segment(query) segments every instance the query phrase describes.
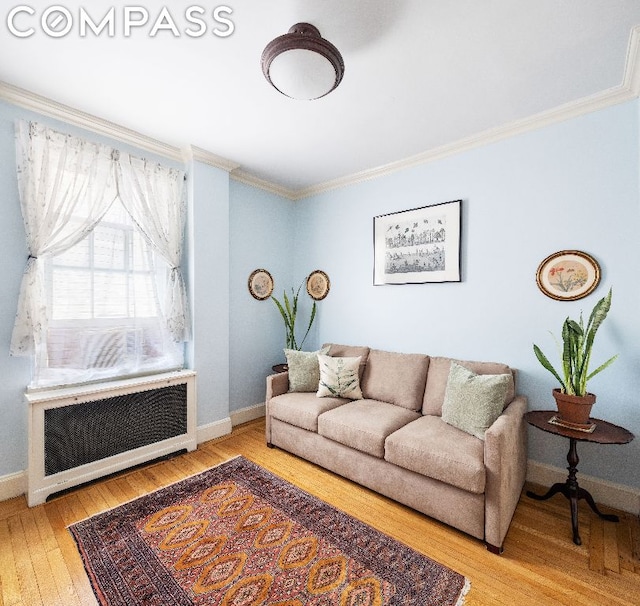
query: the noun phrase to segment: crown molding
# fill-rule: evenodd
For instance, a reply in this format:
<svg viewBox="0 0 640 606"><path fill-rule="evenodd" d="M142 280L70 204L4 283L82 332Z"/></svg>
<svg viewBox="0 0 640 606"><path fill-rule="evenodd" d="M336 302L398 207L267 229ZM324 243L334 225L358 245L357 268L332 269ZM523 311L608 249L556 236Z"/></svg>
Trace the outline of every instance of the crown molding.
<svg viewBox="0 0 640 606"><path fill-rule="evenodd" d="M294 190L267 180L256 176L246 171L238 169L232 172L230 176L233 180L261 189L277 195L292 201L297 201L306 196L300 194L304 190Z"/></svg>
<svg viewBox="0 0 640 606"><path fill-rule="evenodd" d="M455 155L545 127L599 110L610 106L628 101L638 97L634 92L620 86L584 99L561 106L503 126L487 130L467 138L395 162L296 191L296 199L299 200L340 188L389 175L394 173Z"/></svg>
<svg viewBox="0 0 640 606"><path fill-rule="evenodd" d="M183 155L184 162L196 161L215 167L230 173L240 167L240 165L236 163L198 147L192 145L185 149Z"/></svg>
<svg viewBox="0 0 640 606"><path fill-rule="evenodd" d="M65 122L92 132L118 140L172 160L181 162L183 159L181 150L177 147L173 146L117 124L63 104L5 82L0 81L0 98L13 104L24 108Z"/></svg>
<svg viewBox="0 0 640 606"><path fill-rule="evenodd" d="M234 180L272 193L292 201L297 201L337 189L371 180L451 156L568 120L640 97L640 24L632 29L629 41L622 84L602 92L496 128L487 130L459 141L374 168L300 189L291 189L245 171L239 164L195 146L182 150L127 128L89 114L4 82L0 81L0 99L28 109L130 144L167 158L181 162L196 160L227 171Z"/></svg>
<svg viewBox="0 0 640 606"><path fill-rule="evenodd" d="M635 96L640 96L640 25L633 27L630 39L626 59L624 76L622 86L635 94Z"/></svg>
<svg viewBox="0 0 640 606"><path fill-rule="evenodd" d="M640 24L632 29L629 41L622 84L591 96L577 100L497 128L487 130L467 138L394 162L337 179L325 182L296 191L294 200L299 200L340 188L377 178L451 156L518 135L574 118L634 99L640 96Z"/></svg>

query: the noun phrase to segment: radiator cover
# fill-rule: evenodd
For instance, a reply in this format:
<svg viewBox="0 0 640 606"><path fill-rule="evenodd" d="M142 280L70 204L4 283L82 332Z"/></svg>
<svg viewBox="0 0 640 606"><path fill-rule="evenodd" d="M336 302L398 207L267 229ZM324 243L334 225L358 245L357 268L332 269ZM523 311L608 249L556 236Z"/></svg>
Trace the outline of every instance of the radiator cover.
<svg viewBox="0 0 640 606"><path fill-rule="evenodd" d="M51 494L143 462L183 449L194 450L196 446L195 373L186 371L70 389L27 394L30 407L29 489L27 497L30 506L42 503Z"/></svg>

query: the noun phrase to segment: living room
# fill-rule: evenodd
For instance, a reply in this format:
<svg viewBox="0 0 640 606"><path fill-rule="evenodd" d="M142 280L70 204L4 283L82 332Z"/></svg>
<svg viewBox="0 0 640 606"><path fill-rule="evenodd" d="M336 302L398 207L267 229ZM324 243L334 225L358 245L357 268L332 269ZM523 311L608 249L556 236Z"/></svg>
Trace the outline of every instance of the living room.
<svg viewBox="0 0 640 606"><path fill-rule="evenodd" d="M627 40L624 45L636 51L623 59L624 72L616 76L613 89L464 141L436 153L334 182L295 200L288 190L246 179L210 151L191 146L186 161L182 150L81 112L7 82L0 85L0 189L3 193L0 253L3 260L4 286L0 295L0 320L5 348L0 357L2 423L0 427L0 499L11 499L27 491L28 425L24 393L31 378L31 360L8 354L27 251L16 177L14 121L31 120L182 169L187 173L189 209L184 269L191 309L193 338L186 346L187 367L197 372L197 423L199 444L228 435L233 427L263 415L266 377L274 364L283 362L284 329L273 302L255 300L247 290L247 279L255 268L266 268L274 278L276 296L302 283L312 270L321 269L330 277L331 289L318 306L317 317L304 348L312 351L327 341L463 359L500 361L518 369L517 391L528 398L530 410L554 408L550 390L557 385L534 357L533 342L551 353L564 318L586 312L613 287L612 310L598 335L594 365L618 353L617 362L592 381L598 399L592 415L640 434L637 402L640 324L636 311L640 287L633 277L640 255L637 233L640 209L640 79L637 49ZM373 219L377 216L451 201L462 200L461 282L373 286ZM580 477L599 503L637 516L640 512L639 440L626 445L604 447L592 444L580 445ZM536 270L543 259L560 250L583 250L596 259L601 269L601 283L591 296L577 301L558 301L543 295L536 282ZM528 481L544 486L565 479L566 441L530 429ZM303 296L301 318L309 311L311 300ZM385 146L385 131L381 129L379 146ZM627 32L637 43L638 31Z"/></svg>

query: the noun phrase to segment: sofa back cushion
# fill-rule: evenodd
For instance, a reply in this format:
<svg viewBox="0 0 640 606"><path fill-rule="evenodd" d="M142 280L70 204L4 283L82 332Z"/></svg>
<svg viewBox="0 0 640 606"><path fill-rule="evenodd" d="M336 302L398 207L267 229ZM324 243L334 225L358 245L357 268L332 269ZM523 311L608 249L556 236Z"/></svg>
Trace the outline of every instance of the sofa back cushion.
<svg viewBox="0 0 640 606"><path fill-rule="evenodd" d="M423 415L442 415L442 407L452 362L456 363L479 375L490 374L488 375L510 374L511 378L505 398L504 408L515 398L515 390L514 371L507 365L500 363L455 360L450 358L440 357L431 357L430 360L422 409Z"/></svg>
<svg viewBox="0 0 640 606"><path fill-rule="evenodd" d="M423 399L429 364L429 357L422 354L410 354L390 352L372 349L369 353L361 384L364 398L382 401L419 412L423 404Z"/></svg>
<svg viewBox="0 0 640 606"><path fill-rule="evenodd" d="M321 349L330 348L327 355L335 357L361 357L361 360L359 370L359 379L362 380L364 369L366 365L370 349L369 347L363 346L353 346L329 343L325 343Z"/></svg>

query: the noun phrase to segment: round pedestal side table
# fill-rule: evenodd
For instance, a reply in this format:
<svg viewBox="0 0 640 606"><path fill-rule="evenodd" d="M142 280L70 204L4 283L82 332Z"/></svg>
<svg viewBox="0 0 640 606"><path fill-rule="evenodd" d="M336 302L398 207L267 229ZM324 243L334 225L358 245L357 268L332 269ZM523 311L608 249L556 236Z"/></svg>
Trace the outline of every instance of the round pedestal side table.
<svg viewBox="0 0 640 606"><path fill-rule="evenodd" d="M590 432L570 428L550 422L556 419L557 411L530 411L525 414L525 420L531 425L546 432L569 439L569 451L567 457L569 475L564 483L556 483L543 495L538 495L530 491L526 493L528 497L538 500L546 500L558 493L563 494L570 502L573 542L578 545L582 544L578 529L578 503L580 499L584 499L595 513L604 520L615 522L619 521L618 516L602 513L598 508L591 494L586 490L580 487L577 480L577 466L579 462L577 451L577 441L601 444L625 444L633 440L634 435L626 429L599 419L590 419L590 423L595 424L595 428Z"/></svg>

